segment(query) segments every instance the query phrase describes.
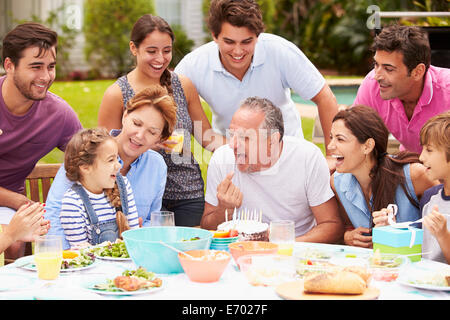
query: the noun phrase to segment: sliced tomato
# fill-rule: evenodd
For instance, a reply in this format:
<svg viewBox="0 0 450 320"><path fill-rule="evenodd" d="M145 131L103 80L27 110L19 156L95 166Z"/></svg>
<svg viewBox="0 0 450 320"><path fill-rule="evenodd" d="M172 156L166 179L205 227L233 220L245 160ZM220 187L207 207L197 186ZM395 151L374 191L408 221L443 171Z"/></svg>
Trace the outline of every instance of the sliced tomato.
<svg viewBox="0 0 450 320"><path fill-rule="evenodd" d="M234 229L232 229L231 231L230 229L229 237L234 237L238 236L238 231Z"/></svg>

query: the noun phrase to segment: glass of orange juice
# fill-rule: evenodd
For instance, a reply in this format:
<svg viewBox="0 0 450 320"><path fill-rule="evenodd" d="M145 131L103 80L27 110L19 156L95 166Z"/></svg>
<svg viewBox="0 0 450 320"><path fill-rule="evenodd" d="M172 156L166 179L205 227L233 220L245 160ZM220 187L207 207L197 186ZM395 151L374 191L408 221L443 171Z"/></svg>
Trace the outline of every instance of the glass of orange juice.
<svg viewBox="0 0 450 320"><path fill-rule="evenodd" d="M177 153L181 153L182 151L184 140L184 130L182 129L175 129L172 133L172 135L166 140L169 141L173 141L177 143L175 144L165 144L166 147L171 149L171 152ZM170 150L165 152L170 153Z"/></svg>
<svg viewBox="0 0 450 320"><path fill-rule="evenodd" d="M293 249L295 241L295 226L293 221L289 220L278 220L270 222L269 233L269 241L278 244L278 254L291 256L293 252Z"/></svg>
<svg viewBox="0 0 450 320"><path fill-rule="evenodd" d="M58 236L53 236L47 235L39 237L35 241L35 253L34 257L35 263L37 268L38 278L44 280L53 280L58 278L61 269L62 259L62 239Z"/></svg>

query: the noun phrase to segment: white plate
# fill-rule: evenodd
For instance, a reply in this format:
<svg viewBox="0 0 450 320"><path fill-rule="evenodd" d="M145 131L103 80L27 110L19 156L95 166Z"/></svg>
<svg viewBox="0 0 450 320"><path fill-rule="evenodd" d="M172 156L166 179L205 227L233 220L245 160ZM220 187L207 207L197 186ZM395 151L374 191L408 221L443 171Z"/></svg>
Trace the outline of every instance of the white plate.
<svg viewBox="0 0 450 320"><path fill-rule="evenodd" d="M30 256L27 256L17 259L14 263L16 267L23 268L23 269L36 272L37 270L36 266L34 262L34 255ZM66 273L82 271L88 269L92 268L98 265L98 261L94 261L93 263L87 266L77 268L61 269L60 273ZM64 259L67 260L69 259Z"/></svg>
<svg viewBox="0 0 450 320"><path fill-rule="evenodd" d="M130 262L133 260L130 258L124 258L105 256L100 256L96 254L98 253L94 253L95 257L101 260L110 261L119 261L126 262ZM103 243L96 245L91 248L101 248L107 246Z"/></svg>
<svg viewBox="0 0 450 320"><path fill-rule="evenodd" d="M119 261L126 262L130 262L133 260L130 258L120 258L105 256L104 257L102 256L95 255L95 257L101 260L110 261Z"/></svg>
<svg viewBox="0 0 450 320"><path fill-rule="evenodd" d="M123 291L115 292L105 291L92 288L95 284L105 283L107 279L105 278L97 278L99 279L91 280L87 281L81 284L81 287L86 290L87 290L92 293L96 293L101 295L114 296L130 296L146 294L150 294L161 291L164 287L164 283L161 287L147 288L149 289L143 289L135 291Z"/></svg>
<svg viewBox="0 0 450 320"><path fill-rule="evenodd" d="M410 286L415 288L422 289L438 291L450 291L450 286L444 287L446 286L436 286L424 284L420 284L412 283L408 282L406 279L398 278L396 282L401 284L403 285Z"/></svg>
<svg viewBox="0 0 450 320"><path fill-rule="evenodd" d="M28 287L32 284L34 280L29 277L23 275L17 274L0 274L0 291L4 291L11 290L20 289Z"/></svg>
<svg viewBox="0 0 450 320"><path fill-rule="evenodd" d="M425 277L429 277L430 274L437 273L441 273L450 276L450 268L448 265L434 261L423 259L421 261L411 264L406 268L401 271L397 282L404 285L420 289L432 290L437 291L450 291L450 286L438 286L430 284L416 283L417 279L422 279Z"/></svg>
<svg viewBox="0 0 450 320"><path fill-rule="evenodd" d="M372 253L372 249L369 249L360 247L341 245L327 244L319 243L299 242L295 242L293 256L297 257L301 257L300 253L305 250L309 251L309 250L313 251L318 250L330 255L332 257L352 256L354 255L357 257L364 257Z"/></svg>

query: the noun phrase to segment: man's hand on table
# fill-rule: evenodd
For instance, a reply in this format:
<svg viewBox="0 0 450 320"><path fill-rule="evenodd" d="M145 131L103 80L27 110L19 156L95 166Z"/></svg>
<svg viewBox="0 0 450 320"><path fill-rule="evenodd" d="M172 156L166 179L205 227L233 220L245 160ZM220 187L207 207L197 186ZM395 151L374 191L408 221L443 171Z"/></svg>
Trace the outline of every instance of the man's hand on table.
<svg viewBox="0 0 450 320"><path fill-rule="evenodd" d="M344 235L344 241L346 245L362 247L367 248L372 248L373 245L372 240L372 236L364 235L367 234L371 234L371 229L362 227L358 227L358 228L346 231Z"/></svg>

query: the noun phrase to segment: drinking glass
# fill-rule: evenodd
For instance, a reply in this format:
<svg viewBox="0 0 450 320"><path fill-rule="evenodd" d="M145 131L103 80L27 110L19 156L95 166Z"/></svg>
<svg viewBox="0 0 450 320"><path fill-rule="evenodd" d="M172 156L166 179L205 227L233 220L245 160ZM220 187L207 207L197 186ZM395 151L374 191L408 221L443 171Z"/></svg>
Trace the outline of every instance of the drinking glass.
<svg viewBox="0 0 450 320"><path fill-rule="evenodd" d="M153 226L175 226L175 223L174 212L168 211L156 211L151 213L151 218L150 225Z"/></svg>
<svg viewBox="0 0 450 320"><path fill-rule="evenodd" d="M293 221L287 220L279 220L270 222L269 237L269 241L278 244L278 254L285 255L292 255L293 251L293 247L295 242L295 226Z"/></svg>
<svg viewBox="0 0 450 320"><path fill-rule="evenodd" d="M176 144L165 144L166 147L171 149L173 153L181 153L182 151L184 140L184 130L182 129L175 129L167 140L176 142ZM168 151L166 151L166 153L171 153Z"/></svg>
<svg viewBox="0 0 450 320"><path fill-rule="evenodd" d="M61 269L62 259L62 239L58 236L53 236L47 235L39 237L35 240L35 253L34 257L36 266L37 268L38 278L44 280L53 280L58 278Z"/></svg>

